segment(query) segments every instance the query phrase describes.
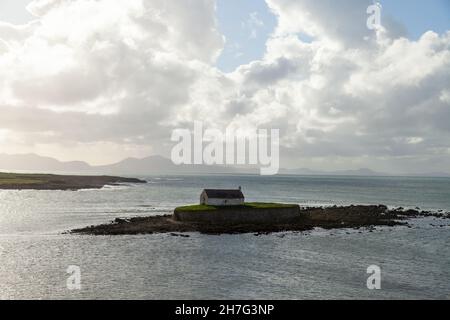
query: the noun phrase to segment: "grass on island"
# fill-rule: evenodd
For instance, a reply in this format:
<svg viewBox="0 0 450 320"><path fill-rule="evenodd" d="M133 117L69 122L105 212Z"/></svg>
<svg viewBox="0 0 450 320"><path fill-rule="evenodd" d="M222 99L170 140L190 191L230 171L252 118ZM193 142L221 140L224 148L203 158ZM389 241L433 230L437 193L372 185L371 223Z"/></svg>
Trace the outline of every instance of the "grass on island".
<svg viewBox="0 0 450 320"><path fill-rule="evenodd" d="M216 206L202 205L188 205L190 206L185 206L179 207L174 210L179 211L190 211L194 212L199 211L205 211L216 210L217 208Z"/></svg>
<svg viewBox="0 0 450 320"><path fill-rule="evenodd" d="M238 207L238 208L261 209L268 209L287 208L291 208L297 206L293 204L268 203L251 202L249 203L245 203L241 206L222 206L200 205L192 205L179 207L174 210L176 211L191 212L210 211L219 209L224 208L234 208Z"/></svg>
<svg viewBox="0 0 450 320"><path fill-rule="evenodd" d="M3 185L23 185L38 184L43 183L46 181L43 175L18 174L14 173L0 173L0 186Z"/></svg>
<svg viewBox="0 0 450 320"><path fill-rule="evenodd" d="M0 172L0 189L5 190L76 190L93 188L98 189L103 187L106 185L113 185L121 183L145 183L145 181L140 179L109 176L92 176L70 175L39 174L17 173L6 173Z"/></svg>

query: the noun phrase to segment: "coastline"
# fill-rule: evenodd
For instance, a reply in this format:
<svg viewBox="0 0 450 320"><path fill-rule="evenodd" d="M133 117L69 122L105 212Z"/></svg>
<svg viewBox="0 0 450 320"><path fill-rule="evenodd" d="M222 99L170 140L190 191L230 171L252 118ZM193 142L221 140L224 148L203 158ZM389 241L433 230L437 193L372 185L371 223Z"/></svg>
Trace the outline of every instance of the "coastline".
<svg viewBox="0 0 450 320"><path fill-rule="evenodd" d="M100 189L108 185L112 186L127 183L147 183L146 181L134 178L130 178L114 176L94 176L72 175L33 174L9 173L4 173L0 172L0 190L61 190L66 191L68 190L75 191L83 189Z"/></svg>

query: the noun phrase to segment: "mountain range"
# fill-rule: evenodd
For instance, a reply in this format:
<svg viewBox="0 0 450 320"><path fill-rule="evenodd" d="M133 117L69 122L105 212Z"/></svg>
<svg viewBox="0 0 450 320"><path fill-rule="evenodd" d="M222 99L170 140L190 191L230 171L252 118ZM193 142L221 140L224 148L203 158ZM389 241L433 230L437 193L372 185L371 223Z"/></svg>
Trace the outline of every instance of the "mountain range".
<svg viewBox="0 0 450 320"><path fill-rule="evenodd" d="M18 155L0 154L0 170L5 171L35 172L46 173L97 174L145 175L162 174L192 174L197 173L201 174L224 173L232 173L236 171L229 167L217 166L195 165L183 165L177 166L170 160L161 156L150 156L142 159L134 158L128 158L114 164L106 165L94 166L82 161L75 161L65 162L49 157L40 156L35 154L22 154Z"/></svg>
<svg viewBox="0 0 450 320"><path fill-rule="evenodd" d="M256 167L246 168L242 167L195 165L182 165L178 166L173 164L171 160L160 156L151 156L144 158L128 158L116 163L108 165L94 166L82 161L74 161L64 162L50 157L46 157L34 154L18 154L14 155L6 154L0 154L0 170L5 171L42 173L87 174L130 175L147 175L170 174L179 175L188 174L256 174L260 171ZM307 168L289 169L284 169L282 167L278 173L286 175L328 175L351 176L389 176L393 174L378 172L365 168L354 170L322 171L312 170ZM429 173L409 174L400 174L411 176L446 177L450 177L450 174L445 172L433 172Z"/></svg>

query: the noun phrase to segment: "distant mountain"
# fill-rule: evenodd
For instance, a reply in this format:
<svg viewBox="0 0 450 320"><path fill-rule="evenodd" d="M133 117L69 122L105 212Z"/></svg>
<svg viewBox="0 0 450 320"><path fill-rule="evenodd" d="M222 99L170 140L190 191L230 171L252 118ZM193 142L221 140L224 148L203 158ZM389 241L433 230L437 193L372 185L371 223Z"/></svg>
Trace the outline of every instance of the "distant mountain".
<svg viewBox="0 0 450 320"><path fill-rule="evenodd" d="M112 165L98 166L92 168L97 172L111 174L125 174L134 175L138 174L142 175L149 174L192 174L197 173L201 174L224 173L232 173L236 171L230 167L199 165L176 165L170 160L161 156L152 156L141 159L133 158L128 158Z"/></svg>
<svg viewBox="0 0 450 320"><path fill-rule="evenodd" d="M282 174L305 175L326 175L349 176L385 176L390 175L385 173L377 172L367 168L362 168L355 170L347 170L327 171L323 171L311 170L307 168L300 168L298 169L281 169L280 172Z"/></svg>
<svg viewBox="0 0 450 320"><path fill-rule="evenodd" d="M172 162L165 158L158 156L154 156L141 159L133 158L128 158L116 163L109 165L97 166L93 167L93 170L101 172L111 173L115 172L123 174L140 174L147 173L151 174L162 171L166 172L174 170L174 166Z"/></svg>
<svg viewBox="0 0 450 320"><path fill-rule="evenodd" d="M54 158L39 156L35 154L24 154L16 155L0 154L0 170L13 171L29 171L46 173L47 172L81 172L90 170L91 166L85 162L80 161L62 162L55 159Z"/></svg>
<svg viewBox="0 0 450 320"><path fill-rule="evenodd" d="M92 166L87 163L79 161L65 162L59 161L53 158L40 156L35 154L9 155L4 154L0 154L0 171L18 171L29 172L52 173L94 174L135 175L160 174L192 174L233 173L237 171L229 167L198 165L184 165L178 166L174 164L169 159L159 156L152 156L141 159L133 158L128 158L115 164L99 166Z"/></svg>
<svg viewBox="0 0 450 320"><path fill-rule="evenodd" d="M171 160L160 156L150 156L142 159L134 158L128 158L119 162L110 165L92 166L85 162L79 161L73 161L67 162L59 161L53 158L40 156L35 154L26 154L16 155L0 154L0 171L12 171L40 173L102 174L109 175L125 175L134 176L139 175L176 174L230 174L234 173L249 174L259 174L259 169L254 166L239 166L229 167L214 165L215 166L199 165L182 165L178 166L173 164ZM348 176L388 176L393 174L377 172L367 168L363 168L355 170L321 171L313 170L306 168L299 168L297 169L280 169L279 173L289 175L325 175ZM403 174L405 176L436 177L450 177L450 173L440 172L431 172L433 173Z"/></svg>

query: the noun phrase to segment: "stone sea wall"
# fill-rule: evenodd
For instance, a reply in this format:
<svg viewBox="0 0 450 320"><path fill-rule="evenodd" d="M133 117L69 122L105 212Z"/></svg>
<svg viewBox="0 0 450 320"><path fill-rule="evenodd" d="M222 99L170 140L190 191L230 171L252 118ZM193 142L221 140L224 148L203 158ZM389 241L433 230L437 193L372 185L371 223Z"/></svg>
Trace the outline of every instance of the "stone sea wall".
<svg viewBox="0 0 450 320"><path fill-rule="evenodd" d="M249 223L254 224L264 224L288 222L300 217L300 206L292 206L294 207L266 208L251 208L241 207L231 208L229 207L206 211L183 211L177 210L173 215L173 219L177 221L193 223L218 224L245 224Z"/></svg>

